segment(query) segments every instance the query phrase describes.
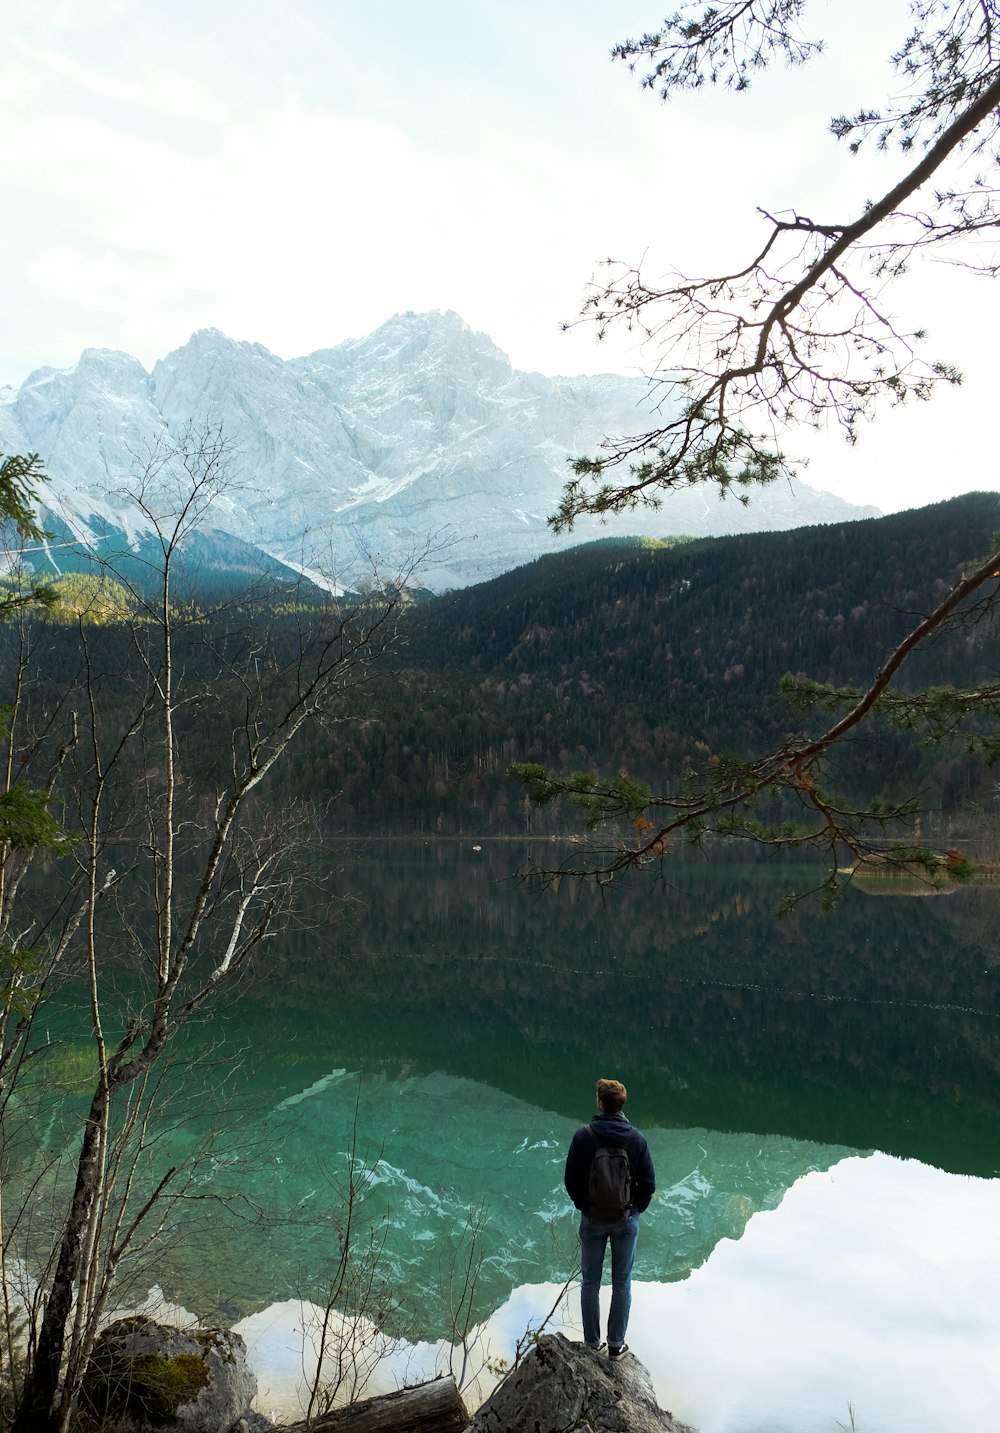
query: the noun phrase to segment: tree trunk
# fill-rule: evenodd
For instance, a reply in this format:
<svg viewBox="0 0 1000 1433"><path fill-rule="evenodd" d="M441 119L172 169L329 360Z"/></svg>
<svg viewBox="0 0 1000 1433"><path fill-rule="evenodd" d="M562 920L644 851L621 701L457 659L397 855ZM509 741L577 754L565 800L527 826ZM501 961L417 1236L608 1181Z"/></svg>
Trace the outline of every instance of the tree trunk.
<svg viewBox="0 0 1000 1433"><path fill-rule="evenodd" d="M458 1433L467 1426L469 1418L453 1377L449 1375L422 1384L341 1408L315 1418L310 1423L302 1422L282 1428L279 1433Z"/></svg>
<svg viewBox="0 0 1000 1433"><path fill-rule="evenodd" d="M103 1083L93 1100L84 1131L78 1162L76 1181L69 1216L63 1234L56 1268L30 1370L26 1379L20 1403L10 1433L58 1433L59 1419L57 1395L67 1327L73 1303L74 1291L80 1279L80 1264L85 1236L99 1181L101 1134L106 1113L107 1093Z"/></svg>

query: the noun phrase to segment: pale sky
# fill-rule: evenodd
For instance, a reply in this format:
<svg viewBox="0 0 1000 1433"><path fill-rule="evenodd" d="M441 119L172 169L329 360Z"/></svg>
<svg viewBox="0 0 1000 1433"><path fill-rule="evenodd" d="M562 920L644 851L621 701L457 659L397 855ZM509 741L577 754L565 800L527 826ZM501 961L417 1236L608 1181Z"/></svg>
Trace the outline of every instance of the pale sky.
<svg viewBox="0 0 1000 1433"><path fill-rule="evenodd" d="M817 63L764 78L743 97L707 91L664 106L607 55L615 41L655 26L673 1L501 0L35 0L7 9L0 23L0 184L5 200L0 249L5 295L0 343L0 383L18 384L37 366L69 366L88 345L124 349L149 366L203 326L262 344L285 359L366 334L398 310L454 309L508 352L515 367L553 373L647 372L656 358L614 338L599 347L589 326L562 335L559 321L573 318L597 259L644 260L650 276L747 260L764 231L754 207L797 210L826 220L851 218L899 176L899 159L854 160L824 132L830 114L881 101L891 80L885 61L907 26L905 0L812 0L805 29L827 36L829 52ZM1000 330L998 288L940 263L921 267L893 301L902 322L929 328L928 354L956 361L968 382L915 411L886 415L850 450L836 433L789 437L783 447L811 458L806 481L889 511L1000 483L992 425L995 334Z"/></svg>

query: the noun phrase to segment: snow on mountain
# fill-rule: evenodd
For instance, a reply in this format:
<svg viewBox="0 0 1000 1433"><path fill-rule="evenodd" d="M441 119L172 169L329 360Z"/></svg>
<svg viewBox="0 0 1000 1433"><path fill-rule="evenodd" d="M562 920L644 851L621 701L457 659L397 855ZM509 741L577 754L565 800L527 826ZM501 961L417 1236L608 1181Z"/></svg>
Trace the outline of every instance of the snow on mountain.
<svg viewBox="0 0 1000 1433"><path fill-rule="evenodd" d="M222 426L232 481L209 515L211 525L296 567L325 570L348 582L374 558L391 567L431 545L420 579L434 589L465 585L576 542L617 533L705 535L796 526L876 514L795 483L755 493L749 508L698 489L669 496L659 510L642 510L604 523L582 519L571 537L555 537L546 523L567 477L570 456L597 451L602 436L640 430L651 421L645 381L613 376L558 378L516 371L492 341L450 313L398 314L368 336L286 362L263 348L207 329L155 364L151 374L126 354L88 348L73 368L37 370L19 389L0 392L0 451L38 451L50 475L45 503L80 539L111 522L137 542L142 528L124 494L156 456L157 482L168 487L173 469L162 455L192 434Z"/></svg>
<svg viewBox="0 0 1000 1433"><path fill-rule="evenodd" d="M107 523L124 529L132 541L146 525L124 496L139 465L160 443L172 446L169 432L154 403L149 375L138 361L114 350L86 349L77 364L67 369L42 368L31 374L0 411L0 452L40 452L50 479L43 492L46 511L59 518L80 541L90 542L96 528Z"/></svg>

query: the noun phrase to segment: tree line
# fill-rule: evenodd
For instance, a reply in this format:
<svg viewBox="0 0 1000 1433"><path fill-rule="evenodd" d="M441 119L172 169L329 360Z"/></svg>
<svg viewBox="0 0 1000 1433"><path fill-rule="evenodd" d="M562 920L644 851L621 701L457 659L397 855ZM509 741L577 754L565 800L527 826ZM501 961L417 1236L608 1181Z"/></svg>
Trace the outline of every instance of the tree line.
<svg viewBox="0 0 1000 1433"><path fill-rule="evenodd" d="M401 614L395 653L352 698L351 721L327 721L304 734L283 768L282 795L317 799L334 827L344 831L500 835L575 830L575 815L536 807L507 772L512 761L539 762L561 773L623 769L637 781L678 778L719 751L746 758L804 725L780 687L786 673L837 688L863 681L913 621L955 583L1000 517L996 495L972 494L927 508L852 524L679 543L607 540L543 559L487 583L412 606ZM887 718L835 754L835 781L851 795L875 793L888 801L921 791L921 803L934 821L970 824L977 809L989 810L996 784L985 752L968 752L962 743L928 742ZM58 581L59 605L35 619L33 640L45 647L36 700L57 705L78 661L77 619L86 609L108 696L127 668L132 635L121 588L76 576ZM913 689L974 685L995 630L993 621L947 634L916 652L907 679ZM210 683L218 672L221 627L234 625L234 603L215 614L200 612L176 636L186 672ZM177 716L184 748L207 784L214 778L219 749L215 729L196 703ZM318 597L282 593L265 619L271 632L293 634ZM265 617L246 609L247 632Z"/></svg>

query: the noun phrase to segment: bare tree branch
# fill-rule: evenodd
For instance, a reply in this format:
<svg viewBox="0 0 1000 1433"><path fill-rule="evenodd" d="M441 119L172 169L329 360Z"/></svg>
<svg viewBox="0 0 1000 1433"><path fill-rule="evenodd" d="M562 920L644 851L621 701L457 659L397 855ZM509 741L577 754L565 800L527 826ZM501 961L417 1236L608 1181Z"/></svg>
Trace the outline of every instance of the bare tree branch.
<svg viewBox="0 0 1000 1433"><path fill-rule="evenodd" d="M771 481L788 466L777 442L796 423L838 422L851 440L881 402L928 398L937 384L962 381L954 363L920 357L921 330L900 328L885 303L884 287L917 251L996 230L999 223L992 181L979 175L968 185L940 183L950 168L980 158L997 169L1000 77L990 6L963 0L928 0L914 7L920 25L894 60L903 74L926 85L921 98L904 110L833 121L834 133L861 143L858 133L880 125L883 148L895 137L906 154L923 141L922 152L895 184L850 220L816 221L800 213L780 217L761 209L771 233L748 263L714 276L650 285L639 269L609 261L613 276L587 294L580 321L595 323L599 338L615 323L639 334L658 351L653 376L667 420L636 436L607 438L603 455L578 458L551 525L568 530L583 513L619 512L696 483L715 482L724 494ZM749 1L711 7L696 18L691 5L666 21L662 31L622 45L614 53L634 65L641 57L656 63L644 82L667 97L676 90L723 82L739 90L778 53L793 63L807 59L819 46L796 39L791 30L806 0ZM991 274L998 266L977 256L976 268ZM907 208L919 195L924 208Z"/></svg>

